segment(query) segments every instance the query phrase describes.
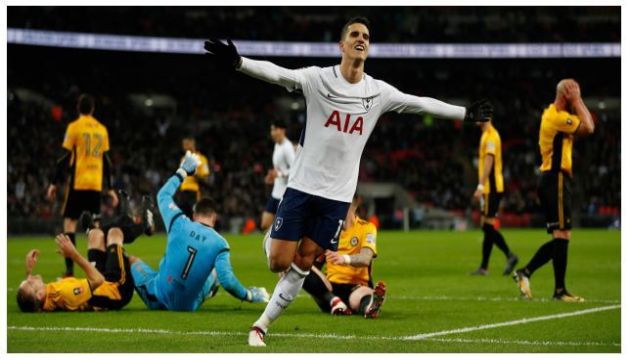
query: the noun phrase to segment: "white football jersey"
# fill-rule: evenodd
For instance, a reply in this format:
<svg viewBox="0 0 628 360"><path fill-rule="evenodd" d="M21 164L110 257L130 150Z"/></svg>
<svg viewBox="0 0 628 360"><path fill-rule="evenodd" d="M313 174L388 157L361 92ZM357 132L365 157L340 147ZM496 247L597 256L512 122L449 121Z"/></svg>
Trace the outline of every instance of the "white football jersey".
<svg viewBox="0 0 628 360"><path fill-rule="evenodd" d="M281 144L275 143L272 160L274 169L278 172L278 176L275 179L271 196L276 199L282 199L284 193L286 189L291 167L295 158L295 148L291 141L286 137Z"/></svg>
<svg viewBox="0 0 628 360"><path fill-rule="evenodd" d="M291 170L287 186L297 190L329 199L350 203L356 190L361 156L367 141L381 115L390 111L410 113L429 113L441 118L464 119L466 108L447 104L435 99L405 94L383 81L374 79L365 73L360 83L352 84L345 80L341 73L338 65L324 68L311 67L294 70L286 69L266 61L257 61L243 58L242 65L239 70L253 77L286 87L290 91L301 90L306 99L307 109L306 123L299 143L300 147Z"/></svg>

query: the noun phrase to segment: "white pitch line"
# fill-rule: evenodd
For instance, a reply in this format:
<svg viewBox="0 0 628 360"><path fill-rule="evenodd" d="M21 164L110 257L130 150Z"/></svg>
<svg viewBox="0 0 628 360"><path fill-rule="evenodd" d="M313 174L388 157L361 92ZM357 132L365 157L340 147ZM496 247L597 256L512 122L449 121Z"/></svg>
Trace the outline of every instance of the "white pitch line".
<svg viewBox="0 0 628 360"><path fill-rule="evenodd" d="M472 327L408 336L364 336L316 333L275 333L270 336L275 337L314 338L337 340L359 339L366 340L428 341L450 343L483 343L509 345L563 346L607 346L620 347L621 343L558 341L533 341L519 340L449 338L437 339L433 337L476 331L493 328L548 320L582 315L621 308L620 304L571 312L517 320L493 324L489 324ZM8 326L7 330L26 331L46 331L55 332L59 331L86 332L164 334L172 335L231 336L244 336L247 334L240 332L206 331L183 331L163 329L133 328L103 328L81 327L43 327L21 326Z"/></svg>
<svg viewBox="0 0 628 360"><path fill-rule="evenodd" d="M523 302L521 301L530 302L555 302L554 298L534 298L530 300L522 299L521 296L503 297L482 297L484 296L473 297L441 296L405 296L392 296L393 299L406 300L444 301L467 301L490 302ZM621 303L621 300L603 299L591 299L587 298L586 303L605 303L617 305Z"/></svg>
<svg viewBox="0 0 628 360"><path fill-rule="evenodd" d="M582 315L592 313L617 309L621 308L621 305L610 305L571 312L549 315L531 318L527 318L499 323L487 324L476 326L462 328L429 333L420 334L404 337L408 340L420 340L428 338L470 332L483 330L501 327L510 326L555 319Z"/></svg>

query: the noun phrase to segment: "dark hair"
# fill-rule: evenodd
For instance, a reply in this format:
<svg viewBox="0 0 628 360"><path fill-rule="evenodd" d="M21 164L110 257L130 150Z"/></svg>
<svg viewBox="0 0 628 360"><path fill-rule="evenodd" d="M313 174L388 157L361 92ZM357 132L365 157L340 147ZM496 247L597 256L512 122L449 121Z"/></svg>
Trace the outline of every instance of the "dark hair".
<svg viewBox="0 0 628 360"><path fill-rule="evenodd" d="M95 106L95 102L93 97L87 94L83 94L79 96L78 101L77 108L80 114L87 115L91 114L94 110Z"/></svg>
<svg viewBox="0 0 628 360"><path fill-rule="evenodd" d="M344 39L345 36L348 29L350 25L357 23L359 23L365 25L369 30L370 32L370 22L366 17L360 16L355 16L348 20L343 27L341 33L341 35L340 40Z"/></svg>
<svg viewBox="0 0 628 360"><path fill-rule="evenodd" d="M17 294L17 302L19 309L23 312L34 312L38 309L38 305L36 301L33 296L28 296L22 288L19 288Z"/></svg>
<svg viewBox="0 0 628 360"><path fill-rule="evenodd" d="M212 214L217 212L217 208L216 203L213 199L208 197L203 197L205 198L202 198L194 205L193 210L194 214L202 215L204 216L208 216Z"/></svg>
<svg viewBox="0 0 628 360"><path fill-rule="evenodd" d="M285 129L287 128L286 122L284 120L278 119L276 119L272 121L271 124L273 126L276 128L280 128Z"/></svg>

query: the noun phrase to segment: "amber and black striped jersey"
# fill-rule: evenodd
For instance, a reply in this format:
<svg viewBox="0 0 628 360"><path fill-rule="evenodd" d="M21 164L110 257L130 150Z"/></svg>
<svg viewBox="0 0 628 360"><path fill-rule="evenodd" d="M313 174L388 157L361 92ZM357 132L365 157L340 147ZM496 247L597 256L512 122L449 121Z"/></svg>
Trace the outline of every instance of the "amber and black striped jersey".
<svg viewBox="0 0 628 360"><path fill-rule="evenodd" d="M542 164L540 169L543 173L549 171L556 172L563 171L572 176L572 159L573 135L577 130L580 125L581 121L577 116L566 111L558 111L553 103L543 111L539 135L539 143L542 160Z"/></svg>
<svg viewBox="0 0 628 360"><path fill-rule="evenodd" d="M490 124L488 124L481 137L479 151L478 175L480 179L484 172L484 167L486 156L491 154L493 157L493 165L490 173L483 185L484 189L482 193L487 194L492 192L501 193L504 191L504 186L502 170L502 154L501 139L497 130Z"/></svg>
<svg viewBox="0 0 628 360"><path fill-rule="evenodd" d="M65 311L85 311L96 310L100 309L89 301L93 298L105 298L111 301L121 300L122 296L119 290L118 283L106 281L100 286L92 291L87 279L80 279L72 277L68 277L55 282L46 284L46 295L42 309L45 312L64 310Z"/></svg>
<svg viewBox="0 0 628 360"><path fill-rule="evenodd" d="M376 242L377 230L373 224L356 216L353 226L347 229L342 231L338 245L338 254L343 255L354 255L359 254L362 248L368 248L372 250L375 258L377 255ZM340 284L356 284L368 286L371 281L370 275L371 267L355 267L343 264L339 265L327 263L326 275L330 282Z"/></svg>
<svg viewBox="0 0 628 360"><path fill-rule="evenodd" d="M200 188L198 180L195 176L189 176L185 178L180 187L180 191L192 191L197 193L197 200L200 199ZM210 174L208 159L204 155L197 151L193 152L199 156L201 162L196 171L195 175L207 178Z"/></svg>
<svg viewBox="0 0 628 360"><path fill-rule="evenodd" d="M104 165L103 156L105 152L109 151L109 140L107 128L93 117L88 115L81 115L78 119L69 124L67 129L62 147L71 152L70 164L72 169L72 190L84 190L101 191L103 184L103 177Z"/></svg>

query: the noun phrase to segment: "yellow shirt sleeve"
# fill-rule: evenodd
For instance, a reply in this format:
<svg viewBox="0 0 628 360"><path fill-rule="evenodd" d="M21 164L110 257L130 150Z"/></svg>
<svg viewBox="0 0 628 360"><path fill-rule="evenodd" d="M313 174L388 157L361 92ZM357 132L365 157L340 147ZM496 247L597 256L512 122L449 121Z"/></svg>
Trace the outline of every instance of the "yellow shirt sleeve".
<svg viewBox="0 0 628 360"><path fill-rule="evenodd" d="M103 126L103 131L104 135L102 147L102 153L109 151L110 149L109 139L108 132L107 128Z"/></svg>
<svg viewBox="0 0 628 360"><path fill-rule="evenodd" d="M373 223L368 223L365 227L364 235L362 239L361 248L368 248L372 250L374 254L374 257L377 256L376 240L377 238L377 230Z"/></svg>
<svg viewBox="0 0 628 360"><path fill-rule="evenodd" d="M578 128L581 122L581 121L577 115L572 114L565 112L561 112L556 116L552 118L552 124L558 131L571 134L575 132Z"/></svg>
<svg viewBox="0 0 628 360"><path fill-rule="evenodd" d="M200 156L201 162L201 163L198 168L197 171L198 176L205 177L209 176L210 172L207 158L203 155Z"/></svg>
<svg viewBox="0 0 628 360"><path fill-rule="evenodd" d="M499 146L499 139L496 133L490 133L487 138L486 140L485 147L485 154L492 154L494 157L497 151L497 147Z"/></svg>
<svg viewBox="0 0 628 360"><path fill-rule="evenodd" d="M75 130L74 124L71 124L67 127L62 146L69 151L72 151L74 147L76 142L74 128Z"/></svg>

